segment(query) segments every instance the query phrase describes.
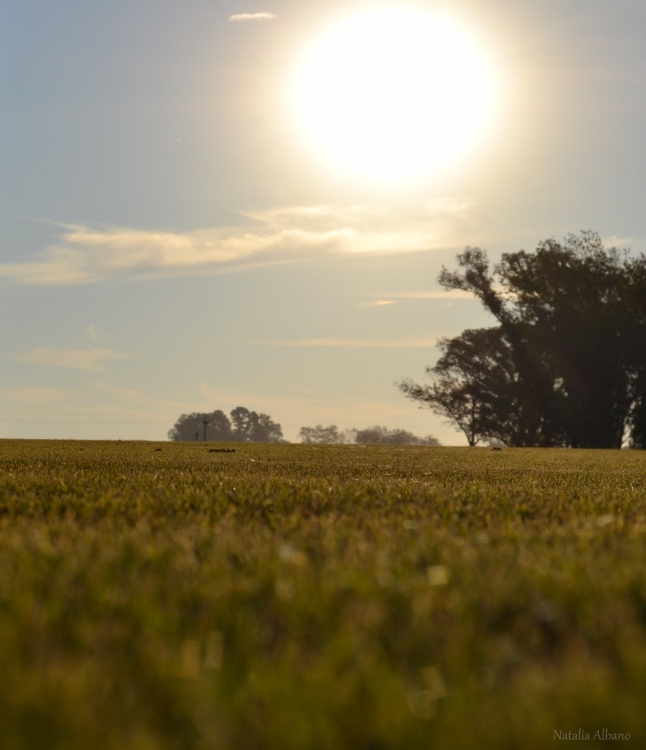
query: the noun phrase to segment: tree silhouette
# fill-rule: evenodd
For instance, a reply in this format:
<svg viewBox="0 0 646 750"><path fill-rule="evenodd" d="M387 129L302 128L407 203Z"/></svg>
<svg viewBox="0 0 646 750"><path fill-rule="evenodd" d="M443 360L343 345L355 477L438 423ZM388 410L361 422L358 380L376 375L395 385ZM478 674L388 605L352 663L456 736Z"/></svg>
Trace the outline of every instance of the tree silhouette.
<svg viewBox="0 0 646 750"><path fill-rule="evenodd" d="M232 427L233 440L240 442L282 442L283 438L280 424L274 423L268 415L264 414L259 414L254 411L250 411L243 407L237 407L230 412Z"/></svg>
<svg viewBox="0 0 646 750"><path fill-rule="evenodd" d="M205 416L207 420L206 437L208 441L227 442L283 442L282 431L280 424L274 423L267 414L258 414L243 407L237 407L230 412L230 420L220 409L209 414L195 413L182 415L168 434L169 441L194 441L196 433L202 435L202 426Z"/></svg>
<svg viewBox="0 0 646 750"><path fill-rule="evenodd" d="M207 420L207 440L212 441L227 442L232 440L231 423L225 414L220 409L211 413L206 414L202 413L183 414L179 418L172 429L168 432L168 439L172 441L194 441L196 433L200 435L204 434L202 424L205 416Z"/></svg>
<svg viewBox="0 0 646 750"><path fill-rule="evenodd" d="M400 386L406 395L430 406L451 419L466 433L471 444L488 434L512 445L568 445L574 447L620 447L628 429L635 445L646 442L646 257L605 248L597 233L585 232L558 242L552 239L540 243L534 254L523 251L505 254L491 272L485 250L470 248L458 256L458 271L450 272L443 268L438 281L446 288L472 292L499 323L498 333L470 332L443 344L444 357L427 372L437 378L432 386L416 386L407 380Z"/></svg>

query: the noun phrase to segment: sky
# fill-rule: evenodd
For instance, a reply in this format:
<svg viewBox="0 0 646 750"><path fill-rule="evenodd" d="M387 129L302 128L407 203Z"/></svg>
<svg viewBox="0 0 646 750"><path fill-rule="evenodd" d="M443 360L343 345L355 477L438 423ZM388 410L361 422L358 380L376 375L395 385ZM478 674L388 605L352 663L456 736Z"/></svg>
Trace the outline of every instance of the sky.
<svg viewBox="0 0 646 750"><path fill-rule="evenodd" d="M395 383L407 377L425 383L425 368L438 360L437 339L494 323L474 300L442 291L436 277L467 245L486 248L493 262L504 252L535 248L540 240L592 228L612 245L645 249L646 81L646 5L639 0L459 0L386 3L367 0L96 0L0 0L0 438L163 439L180 414L244 406L270 415L293 442L302 426L335 424L342 429L382 425L438 437L444 445L466 443L444 419L403 398ZM440 91L455 93L455 120L445 120ZM461 40L455 49L441 46L450 27ZM474 123L464 143L453 145L465 122ZM460 62L472 53L473 64L458 76ZM406 15L430 21L407 25ZM407 56L422 38L422 53Z"/></svg>

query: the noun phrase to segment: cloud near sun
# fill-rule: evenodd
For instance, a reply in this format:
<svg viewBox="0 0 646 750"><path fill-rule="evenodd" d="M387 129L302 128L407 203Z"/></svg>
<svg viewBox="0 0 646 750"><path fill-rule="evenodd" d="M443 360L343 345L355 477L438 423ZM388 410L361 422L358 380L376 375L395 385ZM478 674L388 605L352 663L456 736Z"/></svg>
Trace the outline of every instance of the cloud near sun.
<svg viewBox="0 0 646 750"><path fill-rule="evenodd" d="M260 12L256 13L244 13L231 15L228 21L235 22L255 21L262 20L270 20L275 18L275 14L266 12Z"/></svg>
<svg viewBox="0 0 646 750"><path fill-rule="evenodd" d="M331 206L295 207L242 213L253 224L243 227L222 227L179 233L113 227L95 228L80 224L56 224L63 231L57 241L26 262L0 265L0 276L21 284L34 285L73 285L93 283L116 278L144 278L165 277L207 270L229 271L262 264L286 262L327 255L412 252L456 245L451 239L452 231L472 205L469 201L439 200L418 207L386 210L360 206L338 207Z"/></svg>

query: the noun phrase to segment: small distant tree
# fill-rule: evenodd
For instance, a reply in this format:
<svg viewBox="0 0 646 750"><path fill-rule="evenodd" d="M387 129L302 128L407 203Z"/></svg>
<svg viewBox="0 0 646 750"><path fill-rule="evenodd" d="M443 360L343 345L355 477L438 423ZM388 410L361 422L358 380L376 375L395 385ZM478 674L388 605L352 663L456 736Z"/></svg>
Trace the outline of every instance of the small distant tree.
<svg viewBox="0 0 646 750"><path fill-rule="evenodd" d="M231 429L231 423L223 411L217 410L211 413L194 413L181 415L173 427L167 434L170 441L195 441L195 435L203 436L203 425L205 416L207 420L206 439L211 441L228 442L234 440Z"/></svg>
<svg viewBox="0 0 646 750"><path fill-rule="evenodd" d="M283 438L281 425L272 421L269 415L256 413L243 407L237 407L230 412L230 420L220 409L209 414L199 413L185 414L180 416L173 428L167 433L170 441L194 441L196 434L202 437L205 416L207 420L206 433L206 439L210 441L223 442L283 442Z"/></svg>
<svg viewBox="0 0 646 750"><path fill-rule="evenodd" d="M299 432L299 436L301 443L312 444L341 444L346 442L344 434L339 432L336 425L330 425L326 427L320 424L313 427L302 427Z"/></svg>
<svg viewBox="0 0 646 750"><path fill-rule="evenodd" d="M400 445L414 445L439 446L440 442L433 436L419 437L403 429L395 429L391 430L382 426L375 426L360 430L356 430L356 443L365 444Z"/></svg>
<svg viewBox="0 0 646 750"><path fill-rule="evenodd" d="M239 442L283 442L283 437L281 425L272 421L269 415L265 414L260 414L242 407L237 407L230 412L232 426L233 440Z"/></svg>

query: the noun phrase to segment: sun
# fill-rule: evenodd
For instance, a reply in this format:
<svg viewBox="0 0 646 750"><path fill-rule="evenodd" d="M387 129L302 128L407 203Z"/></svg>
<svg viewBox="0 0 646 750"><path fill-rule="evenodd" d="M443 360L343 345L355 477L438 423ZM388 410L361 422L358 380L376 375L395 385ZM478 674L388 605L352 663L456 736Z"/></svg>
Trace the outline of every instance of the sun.
<svg viewBox="0 0 646 750"><path fill-rule="evenodd" d="M485 136L491 122L495 97L494 75L479 47L466 33L446 19L422 10L401 7L365 11L344 20L325 32L308 47L300 63L293 90L293 100L300 126L325 160L343 171L372 180L398 181L415 179L432 173L461 157Z"/></svg>

